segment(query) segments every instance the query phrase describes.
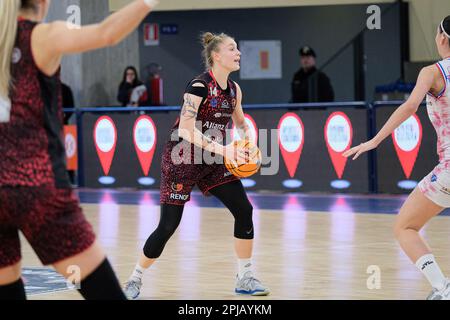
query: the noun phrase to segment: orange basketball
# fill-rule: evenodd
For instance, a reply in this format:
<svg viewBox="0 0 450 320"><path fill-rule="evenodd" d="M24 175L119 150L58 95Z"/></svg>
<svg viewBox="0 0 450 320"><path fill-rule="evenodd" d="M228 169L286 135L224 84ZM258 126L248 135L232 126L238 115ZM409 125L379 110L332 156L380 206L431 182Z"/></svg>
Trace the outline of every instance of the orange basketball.
<svg viewBox="0 0 450 320"><path fill-rule="evenodd" d="M234 142L235 148L243 148L249 151L249 156L245 163L237 163L231 160L225 159L225 165L228 170L235 176L241 178L246 178L251 176L257 173L261 167L262 157L261 153L259 149L256 145L251 142L247 140L239 140Z"/></svg>

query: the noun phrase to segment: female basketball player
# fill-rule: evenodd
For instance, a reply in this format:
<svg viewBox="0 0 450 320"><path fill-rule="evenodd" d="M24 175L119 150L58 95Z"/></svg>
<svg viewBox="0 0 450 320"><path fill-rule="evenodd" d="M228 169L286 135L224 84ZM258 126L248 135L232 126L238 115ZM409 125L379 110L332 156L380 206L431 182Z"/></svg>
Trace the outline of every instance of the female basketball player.
<svg viewBox="0 0 450 320"><path fill-rule="evenodd" d="M420 229L433 217L437 215L445 208L450 207L450 93L448 89L450 85L450 16L446 16L438 28L435 41L440 55L443 59L436 64L426 67L420 72L416 86L409 99L397 109L377 135L371 140L347 151L344 156L348 157L355 154L354 159L358 158L361 154L375 148L402 123L417 111L425 96L427 103L428 113L437 133L438 140L437 144L440 161L433 171L420 182L418 186L410 195L402 207L396 221L394 230L396 238L405 252L432 285L433 289L428 299L433 300L450 300L450 281L445 278L429 247L419 233Z"/></svg>
<svg viewBox="0 0 450 320"><path fill-rule="evenodd" d="M185 203L189 200L192 188L197 185L204 194L210 193L219 199L231 212L235 218L234 237L239 270L235 292L239 294L260 295L269 295L269 290L253 277L251 260L254 234L252 215L253 210L240 180L228 172L223 163L206 164L205 161L195 164L195 154L204 150L240 162L245 160L245 150L239 149L235 157L235 149L232 144L225 147L222 143L227 125L231 118L245 140L250 137L250 131L246 123L241 104L242 94L240 87L228 78L230 73L240 69L240 53L234 39L225 34L216 35L207 32L202 36L204 48L204 58L208 71L192 80L185 91L184 102L179 119L172 130L187 143L188 147L180 151L178 141L169 141L166 145L162 161L161 187L161 215L158 227L148 239L134 271L125 287L128 298L136 299L140 293L143 273L159 258L167 242L177 228L181 220ZM174 164L180 154L190 161Z"/></svg>
<svg viewBox="0 0 450 320"><path fill-rule="evenodd" d="M62 141L62 122L60 64L63 55L83 52L113 45L120 41L136 28L156 4L155 0L136 0L101 23L80 28L65 22L41 23L48 11L50 0L1 0L0 5L0 294L0 299L26 299L24 287L21 277L21 260L19 230L24 234L43 264L54 266L57 271L66 277L72 276L73 265L79 268L79 291L85 299L126 299L112 269L102 250L95 241L95 236L89 223L85 220L78 202L73 193L66 173L64 145Z"/></svg>

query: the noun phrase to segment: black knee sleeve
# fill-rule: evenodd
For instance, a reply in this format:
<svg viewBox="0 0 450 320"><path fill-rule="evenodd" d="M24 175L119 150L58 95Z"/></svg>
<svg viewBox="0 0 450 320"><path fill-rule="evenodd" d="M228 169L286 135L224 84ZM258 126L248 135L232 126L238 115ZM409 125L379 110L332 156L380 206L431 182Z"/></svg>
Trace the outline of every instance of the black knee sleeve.
<svg viewBox="0 0 450 320"><path fill-rule="evenodd" d="M157 228L151 235L146 242L144 247L143 252L146 257L150 259L156 259L160 257L168 241L174 233L178 227L181 220L184 207L182 206L171 205L161 204L161 215L159 224Z"/></svg>
<svg viewBox="0 0 450 320"><path fill-rule="evenodd" d="M250 240L254 239L254 232L252 216L253 214L253 208L247 196L241 181L237 180L217 187L210 190L209 192L219 199L230 211L233 215L235 219L235 225L234 236L239 239Z"/></svg>
<svg viewBox="0 0 450 320"><path fill-rule="evenodd" d="M252 216L253 216L253 209L252 205L248 202L247 204L241 206L239 209L232 213L235 219L234 236L239 239L252 240L254 237L254 228Z"/></svg>
<svg viewBox="0 0 450 320"><path fill-rule="evenodd" d="M0 286L0 301L5 300L26 300L26 295L23 282L21 278L15 282L11 284L2 286Z"/></svg>

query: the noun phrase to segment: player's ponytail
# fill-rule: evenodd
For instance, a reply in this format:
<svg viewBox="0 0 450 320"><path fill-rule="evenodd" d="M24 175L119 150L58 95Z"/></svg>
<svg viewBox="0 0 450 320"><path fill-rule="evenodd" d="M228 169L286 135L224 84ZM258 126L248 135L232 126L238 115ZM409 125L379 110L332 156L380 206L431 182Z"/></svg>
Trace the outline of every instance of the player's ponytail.
<svg viewBox="0 0 450 320"><path fill-rule="evenodd" d="M9 91L11 84L11 64L12 54L17 32L17 19L21 4L21 0L2 0L0 3L0 122L5 122L9 121L10 110Z"/></svg>
<svg viewBox="0 0 450 320"><path fill-rule="evenodd" d="M210 32L206 32L201 35L201 41L204 48L203 53L202 53L205 65L207 69L211 69L214 65L214 61L212 55L212 51L217 52L219 49L219 45L226 39L231 37L224 33L218 34L214 34Z"/></svg>

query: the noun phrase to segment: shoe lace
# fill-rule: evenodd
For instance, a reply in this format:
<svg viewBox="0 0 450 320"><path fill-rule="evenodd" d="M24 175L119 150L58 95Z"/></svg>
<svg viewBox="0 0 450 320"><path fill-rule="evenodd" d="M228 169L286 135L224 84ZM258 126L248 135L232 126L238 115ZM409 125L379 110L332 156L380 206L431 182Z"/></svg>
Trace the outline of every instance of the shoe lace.
<svg viewBox="0 0 450 320"><path fill-rule="evenodd" d="M428 295L427 300L430 300L435 297L435 296L438 291L436 288L433 288L430 294Z"/></svg>
<svg viewBox="0 0 450 320"><path fill-rule="evenodd" d="M135 281L130 281L126 283L125 288L127 290L131 288L136 289L134 290L139 290L139 283Z"/></svg>
<svg viewBox="0 0 450 320"><path fill-rule="evenodd" d="M252 276L248 276L250 277L247 277L242 280L243 282L244 287L253 289L254 288L259 284L261 284L261 282L257 279Z"/></svg>
<svg viewBox="0 0 450 320"><path fill-rule="evenodd" d="M450 282L447 282L445 288L443 290L443 296L448 297L450 296Z"/></svg>

